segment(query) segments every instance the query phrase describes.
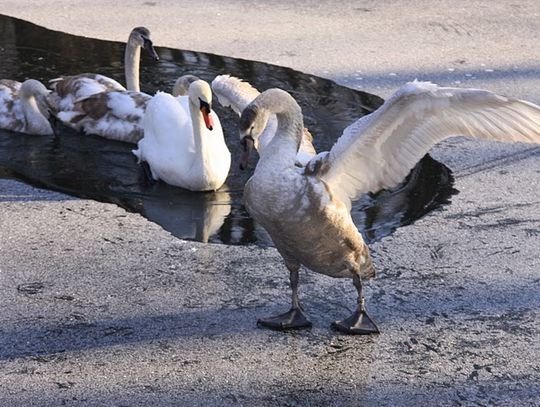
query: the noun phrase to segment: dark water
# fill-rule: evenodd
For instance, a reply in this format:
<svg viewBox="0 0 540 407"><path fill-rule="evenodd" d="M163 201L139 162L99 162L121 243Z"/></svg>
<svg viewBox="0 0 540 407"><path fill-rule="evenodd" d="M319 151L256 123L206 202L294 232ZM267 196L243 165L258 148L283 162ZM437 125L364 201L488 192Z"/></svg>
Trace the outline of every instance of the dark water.
<svg viewBox="0 0 540 407"><path fill-rule="evenodd" d="M238 169L238 144L237 117L230 110L221 108L216 101L214 107L221 119L229 148L233 154L233 164L225 186L216 193L195 193L161 183L148 185L131 152L133 145L82 135L67 128L58 138L24 135L0 130L0 174L38 186L85 198L114 203L130 211L138 212L162 226L178 237L231 244L270 243L266 233L254 224L242 205L242 186L251 174ZM271 87L280 87L290 92L303 108L305 123L314 136L317 152L329 149L348 124L379 107L382 101L379 97L340 86L331 81L273 65L196 52L157 47L161 60L156 63L143 56L141 71L142 90L151 94L158 90L170 91L176 78L189 72L209 81L219 74L227 73L247 80L261 91ZM0 78L21 80L34 78L45 82L60 75L87 72L101 73L125 83L122 65L125 44L84 38L53 31L16 19L0 15ZM453 192L453 177L447 167L426 156L411 173L405 183L394 191L384 191L374 196L366 196L353 206L353 215L358 226L369 242L392 233L398 226L410 223L447 201Z"/></svg>

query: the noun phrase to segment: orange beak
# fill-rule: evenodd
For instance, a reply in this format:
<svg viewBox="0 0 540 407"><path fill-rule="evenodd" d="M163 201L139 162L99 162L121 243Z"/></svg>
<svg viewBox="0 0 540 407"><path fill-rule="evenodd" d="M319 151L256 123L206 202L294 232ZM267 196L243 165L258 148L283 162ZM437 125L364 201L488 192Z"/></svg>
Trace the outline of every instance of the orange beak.
<svg viewBox="0 0 540 407"><path fill-rule="evenodd" d="M208 130L213 130L213 121L210 113L211 113L209 108L206 106L202 106L200 110L201 110L205 124Z"/></svg>

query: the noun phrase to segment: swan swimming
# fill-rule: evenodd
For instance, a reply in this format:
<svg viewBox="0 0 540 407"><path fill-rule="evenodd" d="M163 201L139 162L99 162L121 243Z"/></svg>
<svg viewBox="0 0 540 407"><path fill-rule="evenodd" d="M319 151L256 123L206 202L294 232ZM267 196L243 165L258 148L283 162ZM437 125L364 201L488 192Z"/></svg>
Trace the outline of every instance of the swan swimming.
<svg viewBox="0 0 540 407"><path fill-rule="evenodd" d="M210 191L219 189L226 180L230 168L231 156L225 142L219 118L211 108L212 94L209 84L201 79L190 82L187 94L176 98L167 93L159 92L149 101L143 121L144 137L138 143L138 148L132 151L140 162L146 162L150 168L151 176L154 180L161 180L171 185L195 191Z"/></svg>
<svg viewBox="0 0 540 407"><path fill-rule="evenodd" d="M53 131L48 119L49 114L46 99L50 92L41 82L30 78L22 83L11 80L0 80L0 128L35 135L52 135Z"/></svg>
<svg viewBox="0 0 540 407"><path fill-rule="evenodd" d="M68 111L72 109L75 101L96 94L107 91L126 91L125 87L115 80L100 74L90 73L85 73L77 75L59 77L49 81L50 86L53 91L49 99L54 112L64 111ZM144 49L155 61L159 60L159 57L153 46L150 36L150 31L144 27L135 27L130 34L126 45L124 57L124 68L127 90L131 91L140 92L140 82L139 78L141 49Z"/></svg>
<svg viewBox="0 0 540 407"><path fill-rule="evenodd" d="M125 73L127 85L127 90L117 82L102 75L92 74L84 74L58 78L51 81L53 92L49 98L49 105L53 116L68 126L87 134L92 134L115 140L135 143L143 137L142 124L142 118L146 104L152 97L140 91L139 77L140 52L143 47L155 60L159 59L151 41L149 29L142 27L136 27L131 32L125 49Z"/></svg>

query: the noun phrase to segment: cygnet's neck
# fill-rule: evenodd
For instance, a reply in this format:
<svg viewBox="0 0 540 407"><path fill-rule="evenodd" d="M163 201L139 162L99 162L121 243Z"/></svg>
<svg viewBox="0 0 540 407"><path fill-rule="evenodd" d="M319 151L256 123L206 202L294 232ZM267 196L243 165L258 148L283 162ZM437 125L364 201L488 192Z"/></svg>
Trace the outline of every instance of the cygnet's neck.
<svg viewBox="0 0 540 407"><path fill-rule="evenodd" d="M278 124L275 136L273 138L261 153L260 159L257 168L263 169L269 166L278 169L293 168L295 165L297 153L301 142L303 129L303 119L301 109L295 100L287 93L279 89L271 89L262 93L254 102L259 110L266 110L267 112L276 114Z"/></svg>
<svg viewBox="0 0 540 407"><path fill-rule="evenodd" d="M133 91L140 92L140 80L139 76L141 47L133 43L133 41L128 40L126 47L124 58L125 75L126 79L126 84L127 90Z"/></svg>
<svg viewBox="0 0 540 407"><path fill-rule="evenodd" d="M52 134L52 129L50 123L40 110L37 104L36 98L33 96L28 97L22 97L20 98L24 116L26 124L26 132L33 134L37 134L48 135Z"/></svg>

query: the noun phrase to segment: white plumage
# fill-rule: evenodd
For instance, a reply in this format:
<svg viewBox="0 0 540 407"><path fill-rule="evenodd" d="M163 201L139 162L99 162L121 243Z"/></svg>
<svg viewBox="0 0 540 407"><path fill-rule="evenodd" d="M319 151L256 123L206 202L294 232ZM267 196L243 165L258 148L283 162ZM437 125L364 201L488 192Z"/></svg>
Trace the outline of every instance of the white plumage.
<svg viewBox="0 0 540 407"><path fill-rule="evenodd" d="M322 178L350 209L350 201L357 199L361 194L395 186L400 183L419 160L438 142L453 136L463 136L507 142L540 143L540 108L531 103L501 96L485 90L442 87L427 82L411 82L401 88L377 110L347 127L322 163L325 169Z"/></svg>
<svg viewBox="0 0 540 407"><path fill-rule="evenodd" d="M211 91L209 86L205 81L198 80L190 84L188 95L176 98L166 93L158 92L148 103L144 120L144 138L138 142L138 149L133 151L140 161L148 162L154 180L162 180L169 184L195 191L217 190L225 182L230 166L230 153L225 143L221 126L218 116L210 110L211 100ZM213 126L203 121L205 113L209 116ZM206 105L209 111L204 112Z"/></svg>

